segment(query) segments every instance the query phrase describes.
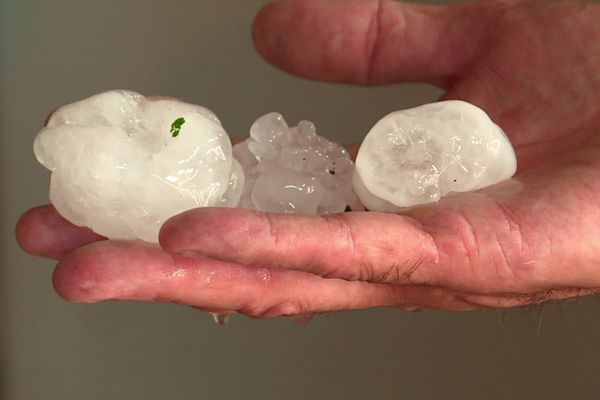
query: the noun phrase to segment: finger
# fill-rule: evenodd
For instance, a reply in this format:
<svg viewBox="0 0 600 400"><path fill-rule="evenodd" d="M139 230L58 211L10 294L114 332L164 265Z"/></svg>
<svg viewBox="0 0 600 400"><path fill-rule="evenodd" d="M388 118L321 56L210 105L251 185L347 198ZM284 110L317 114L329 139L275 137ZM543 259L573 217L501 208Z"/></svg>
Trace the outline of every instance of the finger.
<svg viewBox="0 0 600 400"><path fill-rule="evenodd" d="M85 246L69 254L57 267L54 274L54 285L58 293L68 301L91 303L106 300L167 301L212 310L234 310L255 317L271 317L283 315L298 315L381 306L397 306L419 304L425 307L448 307L452 309L470 309L474 306L461 300L453 293L437 289L417 287L398 287L324 278L302 272L261 268L251 268L191 255L170 256L162 251L160 247L142 242L104 241Z"/></svg>
<svg viewBox="0 0 600 400"><path fill-rule="evenodd" d="M350 156L353 161L355 161L360 147L360 144L351 144L349 145L345 145L346 149L347 149Z"/></svg>
<svg viewBox="0 0 600 400"><path fill-rule="evenodd" d="M29 210L18 221L16 227L16 239L21 248L27 252L33 255L50 258L58 260L71 251L86 244L105 239L104 237L93 232L87 228L75 226L59 215L55 208L50 205L44 205Z"/></svg>
<svg viewBox="0 0 600 400"><path fill-rule="evenodd" d="M431 236L424 231L415 220L401 215L359 212L320 216L301 215L267 214L246 210L207 208L192 210L172 218L163 225L159 237L160 245L168 252L175 254L188 251L194 251L203 256L246 265L258 265L273 268L285 268L304 271L327 277L375 282L382 282L426 284L432 276L414 276L415 270L433 272L438 259L436 246Z"/></svg>
<svg viewBox="0 0 600 400"><path fill-rule="evenodd" d="M380 84L404 81L420 81L443 85L460 75L476 54L492 19L498 15L502 9L499 2L482 2L475 5L449 6L420 5L386 0L284 0L269 4L258 13L253 26L253 36L256 49L266 60L289 73L317 80L364 84Z"/></svg>
<svg viewBox="0 0 600 400"><path fill-rule="evenodd" d="M192 251L207 257L240 264L305 271L326 277L382 283L437 286L472 294L535 293L549 289L596 288L598 283L595 257L589 257L597 246L592 240L581 239L575 244L564 235L574 237L584 228L592 238L595 222L574 224L568 221L570 213L558 220L559 212L551 209L531 215L533 201L540 208L544 203L539 194L529 199L522 193L518 201L505 202L490 196L513 196L501 192L507 183L480 193L464 194L446 199L436 205L410 211L411 216L360 212L321 216L268 214L245 210L207 209L190 210L167 221L160 232L159 239L164 249L173 254Z"/></svg>

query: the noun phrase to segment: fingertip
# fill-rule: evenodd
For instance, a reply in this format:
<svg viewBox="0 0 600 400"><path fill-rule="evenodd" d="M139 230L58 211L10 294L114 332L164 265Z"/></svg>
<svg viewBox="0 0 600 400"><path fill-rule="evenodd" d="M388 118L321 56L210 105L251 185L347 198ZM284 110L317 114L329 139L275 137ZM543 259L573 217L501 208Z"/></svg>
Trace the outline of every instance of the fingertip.
<svg viewBox="0 0 600 400"><path fill-rule="evenodd" d="M17 243L21 249L31 254L38 255L34 253L35 249L32 245L32 222L33 216L37 214L39 210L42 206L31 209L25 212L18 220L15 227L15 236Z"/></svg>
<svg viewBox="0 0 600 400"><path fill-rule="evenodd" d="M293 0L277 0L269 3L262 7L255 16L251 29L252 38L255 48L260 55L267 61L278 66L277 60L279 55L284 51L290 49L286 44L287 34L299 27L298 20L304 20L305 11L310 9L310 1L304 3Z"/></svg>
<svg viewBox="0 0 600 400"><path fill-rule="evenodd" d="M193 209L174 216L165 221L160 228L158 240L160 246L165 250L173 253L177 253L181 247L183 243L187 241L186 227L189 225L189 219L196 219L197 209Z"/></svg>
<svg viewBox="0 0 600 400"><path fill-rule="evenodd" d="M65 253L63 246L57 246L52 244L59 234L56 229L59 220L63 218L58 215L52 206L46 205L35 207L25 212L19 219L15 227L15 237L18 244L25 252L35 256L57 259Z"/></svg>
<svg viewBox="0 0 600 400"><path fill-rule="evenodd" d="M219 208L196 208L173 217L164 223L159 233L159 243L164 250L172 254L196 249L203 250L203 254L210 249L220 249L220 251L236 251L238 245L236 241L239 235L250 235L249 221L256 219L257 212L243 209Z"/></svg>
<svg viewBox="0 0 600 400"><path fill-rule="evenodd" d="M93 243L71 252L60 261L53 273L53 284L57 293L65 300L78 303L95 303L101 301L114 299L125 300L147 300L158 296L158 292L153 287L154 283L160 285L162 279L168 279L168 274L173 264L173 259L160 250L156 245L139 241L120 241L112 240Z"/></svg>
<svg viewBox="0 0 600 400"><path fill-rule="evenodd" d="M91 268L89 254L94 249L90 249L91 245L77 250L70 253L59 262L53 272L52 281L56 293L63 299L70 302L79 303L94 303L101 300L96 292L98 288L96 283L97 279L95 274L99 271Z"/></svg>
<svg viewBox="0 0 600 400"><path fill-rule="evenodd" d="M334 82L363 83L364 77L363 67L367 64L363 57L367 38L367 33L373 13L377 8L377 0L356 0L352 1L336 0L325 1L317 0L282 0L268 4L259 11L252 26L252 36L256 50L266 61L288 73L306 78Z"/></svg>
<svg viewBox="0 0 600 400"><path fill-rule="evenodd" d="M270 29L268 29L270 22L279 2L272 2L262 7L256 15L252 24L251 31L252 40L255 48L260 55L268 61L269 56L267 40L272 36L269 33Z"/></svg>
<svg viewBox="0 0 600 400"><path fill-rule="evenodd" d="M49 258L58 260L71 251L77 248L90 243L107 239L85 227L75 226L60 215L52 205L43 205L31 209L24 213L18 221L15 228L15 234L17 242L22 249L28 253L36 256Z"/></svg>

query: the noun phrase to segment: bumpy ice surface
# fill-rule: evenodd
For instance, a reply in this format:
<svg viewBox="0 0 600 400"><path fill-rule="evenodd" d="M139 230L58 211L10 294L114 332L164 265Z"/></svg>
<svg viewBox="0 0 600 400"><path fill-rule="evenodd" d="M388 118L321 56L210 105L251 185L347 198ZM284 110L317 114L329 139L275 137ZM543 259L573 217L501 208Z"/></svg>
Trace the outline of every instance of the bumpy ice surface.
<svg viewBox="0 0 600 400"><path fill-rule="evenodd" d="M363 209L352 189L352 180L354 166L347 151L341 146L317 135L315 125L308 121L301 121L297 127L289 127L281 115L276 113L270 113L258 119L251 127L249 139L234 146L233 151L234 156L241 164L245 177L245 183L239 207L269 212L322 214L342 212L349 207L354 210Z"/></svg>
<svg viewBox="0 0 600 400"><path fill-rule="evenodd" d="M510 141L501 129L478 107L462 101L445 101L426 105L389 114L378 122L367 135L360 148L356 162L356 171L353 181L355 191L367 209L378 211L393 212L405 207L435 202L449 193L473 191L509 179L515 174L517 167L516 157Z"/></svg>
<svg viewBox="0 0 600 400"><path fill-rule="evenodd" d="M110 91L63 107L56 111L35 140L34 149L37 159L52 172L50 194L51 201L61 215L76 225L87 226L102 235L112 238L132 239L137 238L152 242L157 242L159 228L167 218L192 208L206 206L235 207L239 201L243 184L243 174L239 165L232 157L232 147L228 136L217 117L209 110L203 107L166 99L152 100L134 92L124 91ZM173 123L179 119L179 129Z"/></svg>

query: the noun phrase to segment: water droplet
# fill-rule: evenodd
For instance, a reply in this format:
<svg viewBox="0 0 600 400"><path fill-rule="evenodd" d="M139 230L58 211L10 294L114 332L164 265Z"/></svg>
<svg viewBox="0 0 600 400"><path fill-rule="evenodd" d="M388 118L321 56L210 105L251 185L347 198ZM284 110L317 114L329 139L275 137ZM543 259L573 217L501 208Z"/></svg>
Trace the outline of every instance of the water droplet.
<svg viewBox="0 0 600 400"><path fill-rule="evenodd" d="M212 316L215 323L221 326L224 326L228 324L232 315L228 314L212 313L211 313Z"/></svg>

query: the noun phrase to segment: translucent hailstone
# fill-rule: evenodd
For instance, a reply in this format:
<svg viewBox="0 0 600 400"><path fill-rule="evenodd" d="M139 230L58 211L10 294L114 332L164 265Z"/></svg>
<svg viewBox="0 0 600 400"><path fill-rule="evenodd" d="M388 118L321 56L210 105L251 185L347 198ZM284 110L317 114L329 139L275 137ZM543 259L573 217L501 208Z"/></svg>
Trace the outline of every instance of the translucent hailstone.
<svg viewBox="0 0 600 400"><path fill-rule="evenodd" d="M89 227L97 233L112 238L132 239L137 238L151 242L157 242L159 228L165 220L179 213L196 207L213 206L235 207L239 201L244 179L240 165L232 157L229 137L216 116L209 109L168 99L152 100L134 92L112 90L63 107L55 112L35 140L34 149L37 159L52 172L50 194L51 201L60 214L76 225Z"/></svg>
<svg viewBox="0 0 600 400"><path fill-rule="evenodd" d="M349 207L354 210L363 209L352 189L352 179L354 167L349 155L343 147L317 135L314 124L307 121L300 122L297 127L289 127L281 115L276 113L270 113L259 118L251 127L249 139L233 146L233 155L241 164L245 177L245 183L239 207L267 212L324 214L342 212Z"/></svg>
<svg viewBox="0 0 600 400"><path fill-rule="evenodd" d="M356 171L353 178L354 189L365 206L372 211L394 212L405 207L436 202L449 193L473 191L511 178L516 173L517 163L513 147L504 132L478 107L462 101L446 101L426 105L408 110L394 112L381 119L370 131L360 147L356 162Z"/></svg>

